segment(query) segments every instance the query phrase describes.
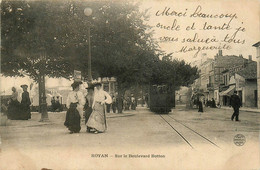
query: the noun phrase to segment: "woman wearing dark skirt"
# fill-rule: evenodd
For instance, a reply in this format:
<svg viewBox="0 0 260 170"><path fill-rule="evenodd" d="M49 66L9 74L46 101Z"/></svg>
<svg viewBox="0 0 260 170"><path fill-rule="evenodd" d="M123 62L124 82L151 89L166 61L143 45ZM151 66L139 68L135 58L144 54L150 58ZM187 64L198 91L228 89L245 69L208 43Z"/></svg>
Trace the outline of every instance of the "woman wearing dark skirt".
<svg viewBox="0 0 260 170"><path fill-rule="evenodd" d="M80 120L81 120L80 115L76 108L78 103L71 103L69 108L66 114L66 119L64 124L68 129L70 132L71 133L79 133L80 129L81 131Z"/></svg>
<svg viewBox="0 0 260 170"><path fill-rule="evenodd" d="M81 129L80 122L81 118L79 112L77 108L80 106L83 106L85 103L84 95L79 91L79 85L82 83L80 82L74 82L72 85L73 91L69 93L67 100L66 106L69 107L68 110L66 114L66 121L65 119L64 125L69 129L70 133L79 133L79 132Z"/></svg>
<svg viewBox="0 0 260 170"><path fill-rule="evenodd" d="M85 124L87 123L90 116L93 110L92 108L94 97L94 86L93 84L89 84L88 88L86 88L88 92L86 97L85 112ZM87 132L90 132L91 130L91 128L87 126Z"/></svg>
<svg viewBox="0 0 260 170"><path fill-rule="evenodd" d="M203 112L203 105L201 101L199 99L198 104L199 109L198 112Z"/></svg>
<svg viewBox="0 0 260 170"><path fill-rule="evenodd" d="M20 114L20 120L26 120L31 119L31 114L30 107L31 103L28 91L27 90L28 86L26 85L21 85L21 86L23 89L21 104L21 110L22 114Z"/></svg>

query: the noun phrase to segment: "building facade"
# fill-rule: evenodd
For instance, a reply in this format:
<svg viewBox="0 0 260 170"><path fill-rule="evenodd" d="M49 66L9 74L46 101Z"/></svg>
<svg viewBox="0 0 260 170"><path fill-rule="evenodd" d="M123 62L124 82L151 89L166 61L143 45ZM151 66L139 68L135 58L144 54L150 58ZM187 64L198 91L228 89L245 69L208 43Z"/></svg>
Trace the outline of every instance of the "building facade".
<svg viewBox="0 0 260 170"><path fill-rule="evenodd" d="M256 47L256 51L257 65L257 101L258 109L260 109L260 41L252 46Z"/></svg>
<svg viewBox="0 0 260 170"><path fill-rule="evenodd" d="M194 89L200 89L201 92L203 92L206 99L210 100L213 98L217 103L228 106L230 103L230 97L236 89L237 90L239 95L243 106L250 107L256 107L259 100L257 86L257 78L256 74L257 66L255 61L252 61L252 57L250 54L247 59L241 55L237 56L233 55L223 55L221 50L214 56L214 59L208 60L204 62L198 66L200 71L200 77L193 86L194 86Z"/></svg>

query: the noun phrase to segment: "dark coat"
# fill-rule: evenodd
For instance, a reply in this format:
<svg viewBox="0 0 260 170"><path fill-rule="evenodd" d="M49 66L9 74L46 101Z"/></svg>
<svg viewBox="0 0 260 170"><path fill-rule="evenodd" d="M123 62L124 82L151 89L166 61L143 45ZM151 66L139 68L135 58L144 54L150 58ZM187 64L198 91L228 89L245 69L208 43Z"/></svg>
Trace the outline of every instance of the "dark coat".
<svg viewBox="0 0 260 170"><path fill-rule="evenodd" d="M198 104L199 108L198 112L203 112L203 105L201 101L198 101Z"/></svg>
<svg viewBox="0 0 260 170"><path fill-rule="evenodd" d="M30 108L31 103L29 95L30 94L26 91L25 90L22 94L21 107L21 111L22 113L20 115L20 119L25 119L23 120L31 119L31 115Z"/></svg>
<svg viewBox="0 0 260 170"><path fill-rule="evenodd" d="M23 105L27 105L28 107L31 103L29 96L29 93L26 91L25 90L22 94L22 98L21 103Z"/></svg>
<svg viewBox="0 0 260 170"><path fill-rule="evenodd" d="M238 95L234 94L231 96L230 103L230 105L234 108L238 108L242 106L241 101Z"/></svg>

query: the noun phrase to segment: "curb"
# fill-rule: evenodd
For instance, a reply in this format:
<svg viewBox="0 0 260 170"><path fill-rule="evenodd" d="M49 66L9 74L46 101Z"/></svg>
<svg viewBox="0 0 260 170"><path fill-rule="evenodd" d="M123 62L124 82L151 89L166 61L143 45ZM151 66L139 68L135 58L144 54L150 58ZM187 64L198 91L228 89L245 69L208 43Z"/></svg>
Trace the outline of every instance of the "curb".
<svg viewBox="0 0 260 170"><path fill-rule="evenodd" d="M106 115L106 118L111 118L124 117L134 116L136 114L124 114L118 113L120 114L112 115Z"/></svg>
<svg viewBox="0 0 260 170"><path fill-rule="evenodd" d="M242 109L239 110L242 111L249 112L260 113L260 110L247 110L242 108ZM231 108L227 108L223 107L225 108L222 107L218 109L232 110L234 109Z"/></svg>

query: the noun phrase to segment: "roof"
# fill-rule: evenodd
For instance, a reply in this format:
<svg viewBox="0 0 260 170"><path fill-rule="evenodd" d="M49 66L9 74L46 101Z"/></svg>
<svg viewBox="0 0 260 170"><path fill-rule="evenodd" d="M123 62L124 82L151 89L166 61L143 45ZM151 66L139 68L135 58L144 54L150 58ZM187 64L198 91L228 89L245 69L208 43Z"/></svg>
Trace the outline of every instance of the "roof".
<svg viewBox="0 0 260 170"><path fill-rule="evenodd" d="M229 55L224 55L226 56L217 56L215 62L215 67L221 67L228 68L234 66L236 66L244 64L245 60L246 61L248 60L246 59L245 58L233 55L227 56Z"/></svg>
<svg viewBox="0 0 260 170"><path fill-rule="evenodd" d="M248 64L248 65L243 69L237 72L235 72L246 79L256 79L257 77L257 62L253 61L249 63Z"/></svg>
<svg viewBox="0 0 260 170"><path fill-rule="evenodd" d="M256 47L259 47L260 45L260 41L258 42L252 46Z"/></svg>

